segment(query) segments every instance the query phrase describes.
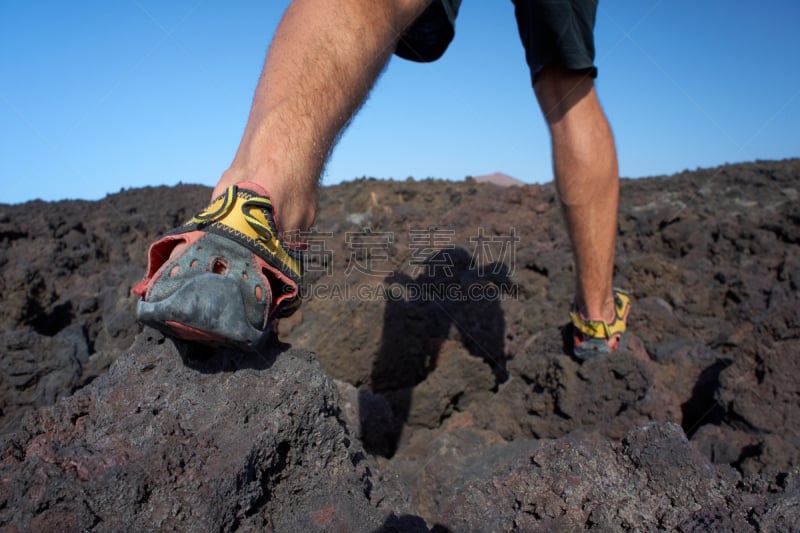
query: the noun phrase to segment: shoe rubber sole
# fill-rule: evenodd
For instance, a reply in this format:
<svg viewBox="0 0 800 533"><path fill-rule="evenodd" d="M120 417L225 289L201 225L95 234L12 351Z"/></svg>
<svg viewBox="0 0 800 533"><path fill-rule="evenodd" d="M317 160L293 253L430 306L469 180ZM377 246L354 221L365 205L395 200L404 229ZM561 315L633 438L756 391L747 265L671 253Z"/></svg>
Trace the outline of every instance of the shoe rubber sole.
<svg viewBox="0 0 800 533"><path fill-rule="evenodd" d="M244 300L237 282L227 277L212 273L203 273L189 280L168 297L156 302L139 301L136 311L136 317L141 323L156 328L168 336L186 341L216 344L258 351L268 340L272 333L252 327L247 319Z"/></svg>
<svg viewBox="0 0 800 533"><path fill-rule="evenodd" d="M585 339L583 342L574 346L573 351L573 355L579 360L583 362L603 356L611 353L605 339L601 338ZM627 332L623 332L616 348L614 351L621 349L625 349L627 345Z"/></svg>

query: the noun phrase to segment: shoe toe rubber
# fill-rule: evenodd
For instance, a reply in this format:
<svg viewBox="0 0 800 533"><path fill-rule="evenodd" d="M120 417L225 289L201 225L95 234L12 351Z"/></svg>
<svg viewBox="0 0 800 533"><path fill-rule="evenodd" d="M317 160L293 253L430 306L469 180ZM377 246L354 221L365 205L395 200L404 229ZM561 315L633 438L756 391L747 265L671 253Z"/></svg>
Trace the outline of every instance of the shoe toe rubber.
<svg viewBox="0 0 800 533"><path fill-rule="evenodd" d="M164 299L152 302L140 300L137 306L136 317L142 323L156 328L172 336L187 340L203 339L232 345L256 348L262 344L270 333L253 327L248 320L245 303L237 282L230 278L212 273L204 273L187 280L174 292Z"/></svg>
<svg viewBox="0 0 800 533"><path fill-rule="evenodd" d="M585 340L579 344L576 342L573 349L573 353L576 358L581 361L586 361L599 358L619 349L625 349L627 344L627 331L621 335L615 350L611 350L606 340L601 338L590 338Z"/></svg>

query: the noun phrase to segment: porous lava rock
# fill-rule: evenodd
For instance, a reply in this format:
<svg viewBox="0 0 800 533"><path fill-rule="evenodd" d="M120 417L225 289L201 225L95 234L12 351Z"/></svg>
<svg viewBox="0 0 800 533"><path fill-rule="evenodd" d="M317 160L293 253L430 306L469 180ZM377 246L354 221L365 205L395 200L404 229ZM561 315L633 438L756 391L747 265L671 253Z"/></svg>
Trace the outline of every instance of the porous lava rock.
<svg viewBox="0 0 800 533"><path fill-rule="evenodd" d="M21 428L3 441L0 465L0 524L30 531L211 530L259 530L302 531L347 529L374 530L397 519L377 506L403 511L402 493L385 491L356 440L350 437L339 416L338 393L311 353L290 349L264 354L179 352L173 343L150 329L139 335L131 348L119 357L107 373L69 397L26 418Z"/></svg>
<svg viewBox="0 0 800 533"><path fill-rule="evenodd" d="M293 346L267 366L230 363L241 357L199 360L170 352L169 343L139 340L130 290L144 272L148 244L207 204L210 188L186 185L123 191L96 202L71 201L0 206L0 433L5 439L1 512L5 524L24 529L38 520L77 520L75 528L103 528L106 507L85 495L88 487L101 486L146 454L129 444L135 441L164 452L151 460L177 471L192 463L191 448L204 442L259 442L250 474L268 480L283 454L281 430L260 442L239 414L210 426L184 426L183 439L199 433L207 440L165 447L153 435L172 435L162 414L179 412L161 406L133 417L150 438L118 431L102 409L84 413L77 402L95 405L136 359L152 357L154 367L130 373L138 385L125 393L146 405L157 404L142 376L162 366L210 387L194 391L228 405L226 380L257 373L267 383L286 355L309 382L323 383L324 396L308 395L312 405L291 404L311 418L283 421L299 435L290 448L358 458L326 487L347 487L341 509L324 507L325 484L301 474L313 453L282 469L299 480L293 508L284 478L273 491L281 509L266 500L204 517L223 529L324 522L370 532L370 528L511 530L562 529L792 530L798 519L800 389L796 353L800 353L800 159L728 165L651 178L622 181L614 283L632 294L629 345L611 356L582 364L571 357L567 311L573 299L574 277L570 248L553 184L505 187L475 182L361 180L322 188L315 227L305 236L309 241L301 311L277 324L281 341ZM153 489L147 473L113 478L128 497L123 513L150 525L163 511L135 503L170 497ZM267 491L224 481L238 496L214 499L220 510ZM306 423L319 420L330 430L320 443ZM572 468L608 491L605 496L570 472ZM602 480L596 456L608 462L609 479ZM176 500L193 497L170 486ZM240 472L241 460L224 467ZM157 389L164 399L178 393Z"/></svg>

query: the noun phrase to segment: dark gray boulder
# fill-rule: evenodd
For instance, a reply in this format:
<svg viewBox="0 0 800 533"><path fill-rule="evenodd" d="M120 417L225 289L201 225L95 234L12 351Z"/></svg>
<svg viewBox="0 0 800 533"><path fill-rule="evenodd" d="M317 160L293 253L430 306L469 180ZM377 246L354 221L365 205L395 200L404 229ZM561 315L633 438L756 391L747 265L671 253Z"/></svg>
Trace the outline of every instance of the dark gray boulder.
<svg viewBox="0 0 800 533"><path fill-rule="evenodd" d="M415 452L395 458L395 465L412 493L416 510L431 523L450 531L774 531L793 531L800 516L797 504L800 486L795 476L744 483L732 468L716 468L692 446L679 426L673 423L651 422L631 431L620 443L595 433L576 432L557 439L502 442L496 434L466 426L429 433L424 439L417 435L409 447Z"/></svg>
<svg viewBox="0 0 800 533"><path fill-rule="evenodd" d="M401 492L384 488L369 461L340 420L337 389L322 371L313 353L289 349L264 355L223 353L203 354L178 348L153 330L146 329L105 374L67 399L26 418L20 429L3 440L0 467L0 525L27 531L74 531L169 530L196 531L273 529L283 531L346 530L370 531L401 519L390 517L387 508L404 511Z"/></svg>

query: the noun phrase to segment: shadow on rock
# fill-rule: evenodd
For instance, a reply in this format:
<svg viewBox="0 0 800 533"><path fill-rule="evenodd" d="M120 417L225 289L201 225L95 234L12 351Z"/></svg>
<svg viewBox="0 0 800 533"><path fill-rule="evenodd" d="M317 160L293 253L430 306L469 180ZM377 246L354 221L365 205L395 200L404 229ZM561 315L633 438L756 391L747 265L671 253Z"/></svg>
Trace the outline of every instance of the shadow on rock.
<svg viewBox="0 0 800 533"><path fill-rule="evenodd" d="M479 267L473 264L471 255L461 247L437 252L422 262L414 263L416 278L403 273L390 275L385 279L390 297L386 303L380 349L373 365L371 379L374 392L388 398L398 425L406 424L435 427L450 414L455 406L472 392L494 389L508 379L504 349L505 319L500 303L504 293L510 290L507 265L500 263ZM393 440L378 445L367 436L364 440L369 452L391 456L394 452L400 435L399 430ZM457 333L458 342L449 341L453 327ZM449 375L437 377L437 369Z"/></svg>
<svg viewBox="0 0 800 533"><path fill-rule="evenodd" d="M171 339L163 339L159 342L170 342L174 344L185 365L190 368L206 374L229 372L245 369L262 370L267 370L273 365L277 357L291 348L291 344L280 342L274 335L272 339L264 348L257 351L239 350L225 346L212 346ZM155 335L163 335L152 330Z"/></svg>

